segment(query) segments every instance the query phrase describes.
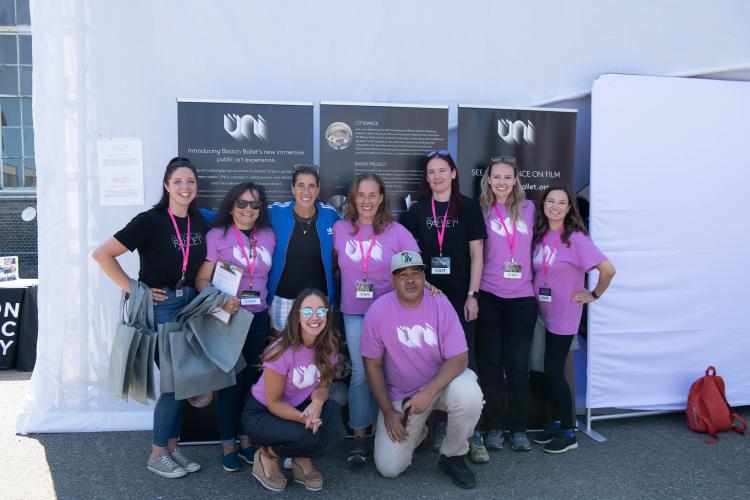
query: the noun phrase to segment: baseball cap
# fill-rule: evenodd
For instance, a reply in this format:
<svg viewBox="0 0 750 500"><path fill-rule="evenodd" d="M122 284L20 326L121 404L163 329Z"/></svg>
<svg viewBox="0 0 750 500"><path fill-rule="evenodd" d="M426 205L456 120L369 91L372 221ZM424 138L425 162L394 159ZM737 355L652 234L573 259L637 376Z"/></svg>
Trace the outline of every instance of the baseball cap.
<svg viewBox="0 0 750 500"><path fill-rule="evenodd" d="M391 260L391 270L392 274L401 269L408 267L417 267L426 268L419 253L411 251L403 251L395 254L394 255Z"/></svg>

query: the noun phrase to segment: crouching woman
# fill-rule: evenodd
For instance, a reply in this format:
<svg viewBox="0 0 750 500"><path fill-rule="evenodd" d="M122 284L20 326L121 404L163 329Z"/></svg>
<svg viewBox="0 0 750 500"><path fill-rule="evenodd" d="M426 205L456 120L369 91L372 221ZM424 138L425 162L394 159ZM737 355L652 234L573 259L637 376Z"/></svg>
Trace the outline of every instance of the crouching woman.
<svg viewBox="0 0 750 500"><path fill-rule="evenodd" d="M326 296L315 288L302 291L294 301L284 330L279 338L266 349L261 359L263 374L253 387L242 418L244 428L250 439L260 446L254 457L253 476L266 488L273 491L283 491L288 480L279 467L279 457L293 457L293 478L312 492L323 488L323 476L315 467L312 458L322 455L339 444L344 435L340 406L329 400L329 386L334 376L338 347L331 329L331 320Z"/></svg>

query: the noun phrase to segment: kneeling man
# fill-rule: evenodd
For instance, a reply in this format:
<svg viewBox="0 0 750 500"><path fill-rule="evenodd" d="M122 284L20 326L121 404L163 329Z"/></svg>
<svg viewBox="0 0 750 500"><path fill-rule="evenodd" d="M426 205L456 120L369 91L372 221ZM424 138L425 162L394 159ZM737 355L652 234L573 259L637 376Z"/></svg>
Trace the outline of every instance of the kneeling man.
<svg viewBox="0 0 750 500"><path fill-rule="evenodd" d="M466 466L465 457L469 449L468 441L481 414L483 396L474 372L468 369L468 348L459 319L447 298L443 296L432 296L425 289L424 265L419 253L404 251L394 255L391 263L392 279L395 290L382 296L371 305L365 317L361 339L361 349L369 385L380 409L375 440L375 463L380 474L386 477L396 477L410 465L414 450L427 435L426 421L431 411L437 409L448 413L447 433L440 451L439 467L460 487L471 488L476 486L475 474Z"/></svg>

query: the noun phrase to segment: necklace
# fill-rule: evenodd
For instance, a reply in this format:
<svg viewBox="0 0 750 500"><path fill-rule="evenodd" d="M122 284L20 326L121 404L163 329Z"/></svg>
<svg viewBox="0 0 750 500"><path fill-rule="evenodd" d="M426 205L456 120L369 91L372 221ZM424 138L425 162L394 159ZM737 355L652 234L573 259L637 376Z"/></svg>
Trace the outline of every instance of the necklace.
<svg viewBox="0 0 750 500"><path fill-rule="evenodd" d="M310 229L314 215L308 218L303 218L294 213L294 217L295 221L299 223L301 230L302 228L303 235L306 235Z"/></svg>

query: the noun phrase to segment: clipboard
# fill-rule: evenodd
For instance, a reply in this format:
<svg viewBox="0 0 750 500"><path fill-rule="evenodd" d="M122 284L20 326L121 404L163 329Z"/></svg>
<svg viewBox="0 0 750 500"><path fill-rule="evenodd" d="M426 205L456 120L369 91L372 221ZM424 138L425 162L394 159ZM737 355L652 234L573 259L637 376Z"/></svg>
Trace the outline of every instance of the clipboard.
<svg viewBox="0 0 750 500"><path fill-rule="evenodd" d="M225 260L219 259L216 263L212 280L212 285L226 293L236 297L239 289L241 279L244 271L239 267L232 264ZM215 318L228 325L231 315L223 309L220 308L211 313Z"/></svg>

